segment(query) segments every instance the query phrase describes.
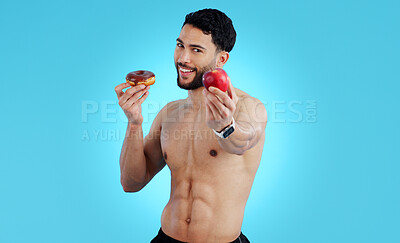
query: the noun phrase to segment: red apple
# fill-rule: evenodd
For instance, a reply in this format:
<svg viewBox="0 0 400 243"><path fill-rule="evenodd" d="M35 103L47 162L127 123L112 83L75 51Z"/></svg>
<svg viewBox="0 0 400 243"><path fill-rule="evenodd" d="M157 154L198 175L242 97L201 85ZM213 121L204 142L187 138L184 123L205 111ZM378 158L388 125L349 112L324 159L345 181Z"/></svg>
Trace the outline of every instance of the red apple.
<svg viewBox="0 0 400 243"><path fill-rule="evenodd" d="M214 69L216 70L209 71L203 74L202 80L204 87L208 90L209 87L212 86L217 88L224 92L226 92L228 88L228 76L226 72L223 69L219 68Z"/></svg>

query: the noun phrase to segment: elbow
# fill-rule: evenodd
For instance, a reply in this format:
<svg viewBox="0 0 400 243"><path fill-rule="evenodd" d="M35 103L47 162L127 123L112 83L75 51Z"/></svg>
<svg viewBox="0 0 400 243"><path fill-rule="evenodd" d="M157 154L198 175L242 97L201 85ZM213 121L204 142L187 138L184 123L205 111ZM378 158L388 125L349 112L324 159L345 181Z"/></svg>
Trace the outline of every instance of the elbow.
<svg viewBox="0 0 400 243"><path fill-rule="evenodd" d="M239 155L240 156L244 154L248 149L247 145L237 146L239 145L233 144L228 145L224 144L220 144L222 148L222 149L231 154Z"/></svg>
<svg viewBox="0 0 400 243"><path fill-rule="evenodd" d="M227 147L229 148L225 148L224 150L229 153L232 154L238 155L240 156L244 154L247 150L246 148L242 147Z"/></svg>
<svg viewBox="0 0 400 243"><path fill-rule="evenodd" d="M124 192L129 193L133 193L138 192L143 188L136 188L124 186L122 186L122 187L124 191Z"/></svg>
<svg viewBox="0 0 400 243"><path fill-rule="evenodd" d="M248 150L246 149L241 148L237 148L232 151L230 152L233 154L241 156Z"/></svg>
<svg viewBox="0 0 400 243"><path fill-rule="evenodd" d="M245 153L246 150L237 150L237 152L236 150L234 154L241 156Z"/></svg>
<svg viewBox="0 0 400 243"><path fill-rule="evenodd" d="M248 150L252 147L251 146L250 141L247 141L243 144L235 144L235 146L231 149L230 153L241 156L242 155Z"/></svg>
<svg viewBox="0 0 400 243"><path fill-rule="evenodd" d="M144 186L145 185L140 185L136 183L128 183L124 181L121 178L121 185L123 189L124 192L129 193L139 192Z"/></svg>

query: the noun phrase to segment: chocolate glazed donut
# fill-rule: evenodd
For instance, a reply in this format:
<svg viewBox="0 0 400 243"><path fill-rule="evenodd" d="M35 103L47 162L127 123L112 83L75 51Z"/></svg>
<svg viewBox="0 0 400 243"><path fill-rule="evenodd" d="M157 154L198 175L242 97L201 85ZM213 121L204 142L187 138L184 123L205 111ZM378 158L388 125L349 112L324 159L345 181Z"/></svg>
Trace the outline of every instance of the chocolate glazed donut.
<svg viewBox="0 0 400 243"><path fill-rule="evenodd" d="M133 86L143 84L147 86L151 85L155 83L155 76L153 72L144 70L140 70L132 72L131 72L127 74L126 79L126 81L132 85Z"/></svg>

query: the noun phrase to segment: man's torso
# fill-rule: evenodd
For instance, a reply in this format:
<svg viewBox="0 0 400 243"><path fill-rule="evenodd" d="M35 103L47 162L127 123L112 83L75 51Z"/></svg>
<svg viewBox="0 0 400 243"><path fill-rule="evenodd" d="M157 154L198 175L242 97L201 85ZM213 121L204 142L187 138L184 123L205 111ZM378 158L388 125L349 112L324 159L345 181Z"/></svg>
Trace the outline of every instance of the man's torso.
<svg viewBox="0 0 400 243"><path fill-rule="evenodd" d="M264 134L256 146L241 155L227 153L221 148L215 135L205 122L205 113L201 114L201 110L187 104L186 100L180 100L171 103L167 109L167 115L162 118L161 145L164 158L171 172L171 192L170 199L162 214L161 222L163 231L168 235L178 240L186 242L230 242L237 238L240 233L245 207L260 160L264 142ZM237 90L239 98L245 96L244 92Z"/></svg>

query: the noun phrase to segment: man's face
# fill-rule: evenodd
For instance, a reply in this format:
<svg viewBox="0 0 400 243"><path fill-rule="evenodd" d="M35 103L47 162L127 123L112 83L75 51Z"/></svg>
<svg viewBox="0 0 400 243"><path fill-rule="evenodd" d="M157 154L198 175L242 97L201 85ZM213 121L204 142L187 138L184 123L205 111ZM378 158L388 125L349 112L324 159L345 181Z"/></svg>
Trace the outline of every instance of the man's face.
<svg viewBox="0 0 400 243"><path fill-rule="evenodd" d="M204 73L213 69L216 67L216 47L212 40L211 34L205 35L200 29L196 28L189 24L186 24L182 29L177 41L177 43L174 54L174 59L178 74L177 81L179 87L188 90L196 89L203 86L202 83L202 77Z"/></svg>

